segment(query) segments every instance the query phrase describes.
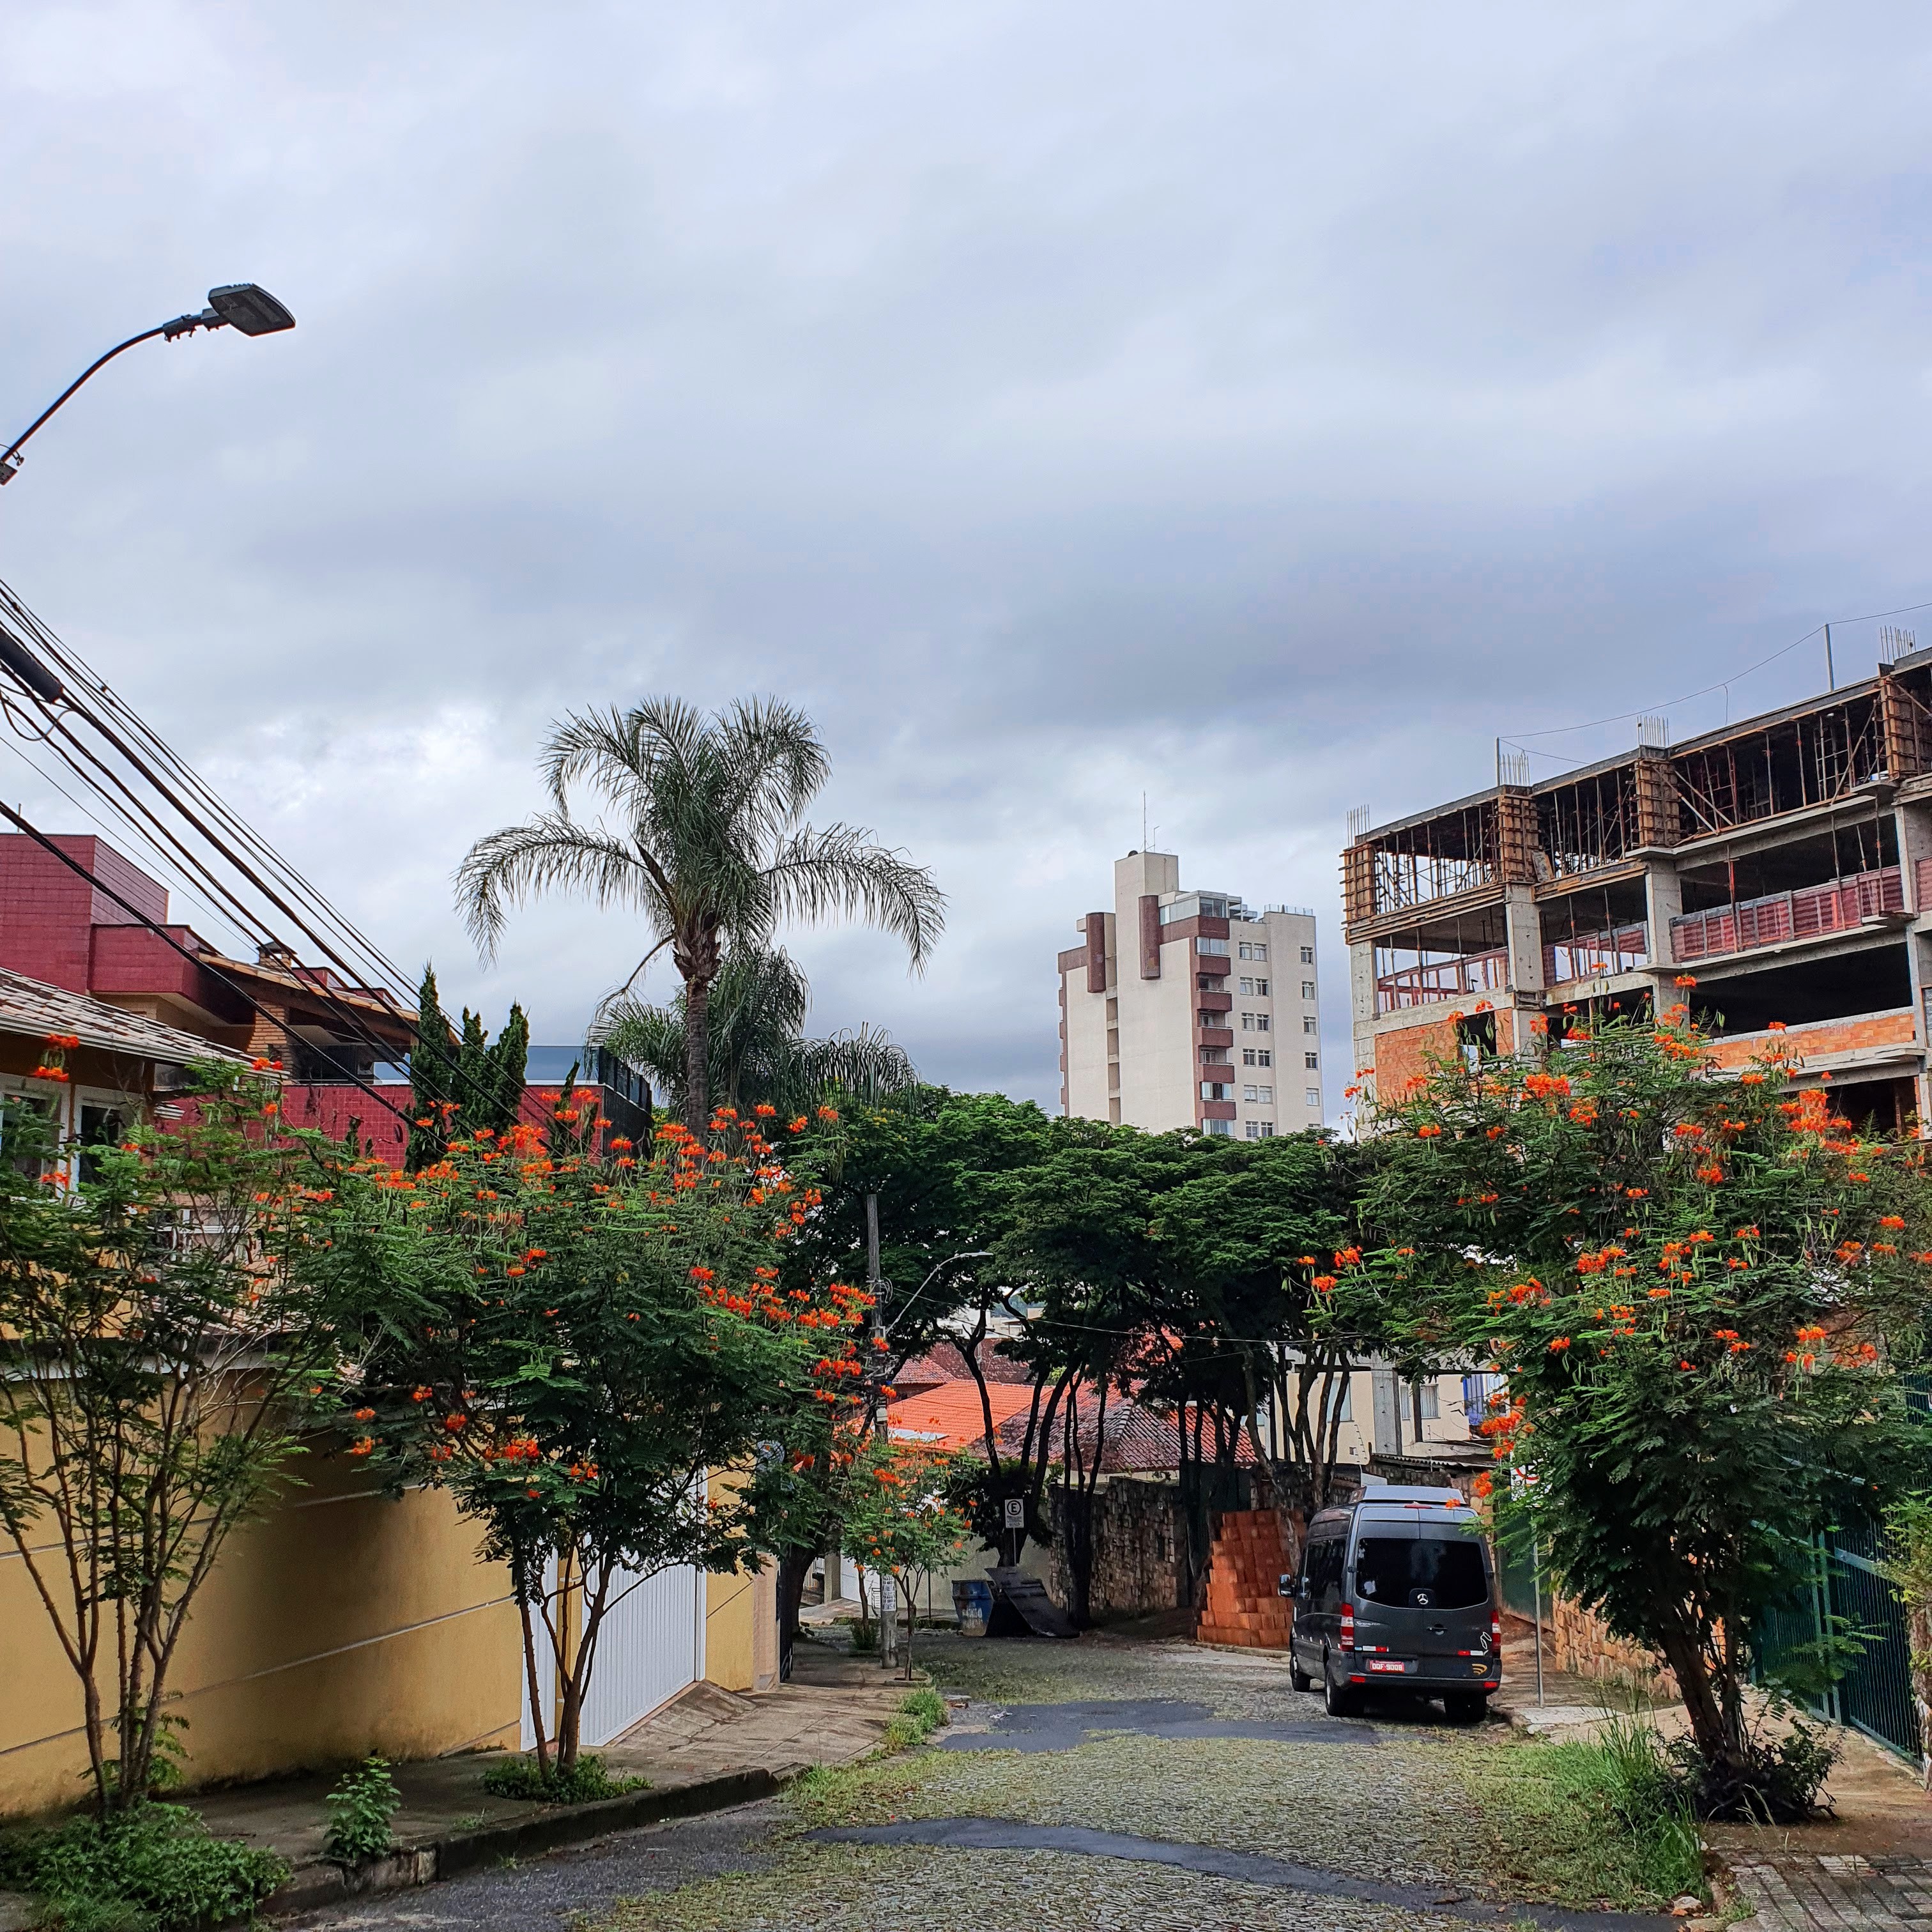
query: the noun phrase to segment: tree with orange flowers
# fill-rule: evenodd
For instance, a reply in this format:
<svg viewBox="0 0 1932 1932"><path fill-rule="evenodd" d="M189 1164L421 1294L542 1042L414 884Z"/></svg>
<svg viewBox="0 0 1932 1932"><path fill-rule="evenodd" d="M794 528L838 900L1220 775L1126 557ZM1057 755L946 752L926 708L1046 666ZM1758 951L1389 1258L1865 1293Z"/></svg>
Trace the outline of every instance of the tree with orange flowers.
<svg viewBox="0 0 1932 1932"><path fill-rule="evenodd" d="M1900 1376L1924 1357L1932 1219L1921 1144L1865 1138L1780 1045L1732 1070L1714 1064L1712 1042L1680 1004L1656 1018L1580 1022L1534 1058L1439 1063L1419 1087L1376 1113L1377 1169L1362 1208L1370 1251L1358 1271L1403 1312L1417 1358L1495 1362L1508 1380L1484 1425L1499 1475L1534 1495L1537 1526L1560 1586L1620 1635L1664 1656L1678 1682L1701 1762L1697 1801L1707 1815L1799 1814L1811 1799L1817 1772L1752 1734L1742 1696L1753 1646L1772 1609L1805 1586L1816 1531L1849 1513L1865 1515L1925 1478L1927 1441L1903 1396Z"/></svg>
<svg viewBox="0 0 1932 1932"><path fill-rule="evenodd" d="M908 1680L912 1677L914 1641L919 1595L927 1577L956 1563L971 1535L971 1522L956 1498L980 1472L970 1457L937 1453L924 1445L892 1443L881 1432L871 1436L852 1464L842 1514L842 1546L845 1553L862 1564L891 1576L906 1619L902 1666Z"/></svg>
<svg viewBox="0 0 1932 1932"><path fill-rule="evenodd" d="M344 1198L361 1193L334 1232L350 1261L387 1282L389 1291L344 1378L341 1408L350 1448L395 1484L423 1478L445 1484L483 1530L485 1552L506 1562L520 1614L541 1778L566 1789L578 1762L581 1711L610 1615L646 1578L675 1564L732 1570L768 1549L753 1484L707 1485L706 1472L746 1465L797 1408L851 1408L862 1306L842 1286L797 1292L781 1287L781 1257L818 1201L817 1190L788 1160L769 1115L721 1108L700 1139L678 1123L664 1125L648 1149L609 1141L587 1096L560 1102L548 1130L478 1130L451 1142L442 1159L411 1174L362 1166ZM553 1750L538 1687L552 1675L559 1688Z"/></svg>

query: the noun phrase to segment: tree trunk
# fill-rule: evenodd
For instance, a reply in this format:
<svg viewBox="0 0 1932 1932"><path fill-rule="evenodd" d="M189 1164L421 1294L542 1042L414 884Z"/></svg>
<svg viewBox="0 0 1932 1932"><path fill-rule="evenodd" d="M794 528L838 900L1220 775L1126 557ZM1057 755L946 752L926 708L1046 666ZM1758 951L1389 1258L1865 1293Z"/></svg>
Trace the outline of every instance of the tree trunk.
<svg viewBox="0 0 1932 1932"><path fill-rule="evenodd" d="M685 1042L686 1065L685 1124L693 1135L701 1136L706 1132L710 1115L709 1083L709 1000L711 982L707 976L694 974L686 982Z"/></svg>
<svg viewBox="0 0 1932 1932"><path fill-rule="evenodd" d="M1725 1720L1724 1706L1736 1698L1722 1698L1713 1684L1702 1647L1688 1630L1673 1628L1660 1634L1660 1646L1676 1678L1694 1740L1706 1766L1715 1772L1735 1773L1744 1769L1744 1760L1738 1742Z"/></svg>
<svg viewBox="0 0 1932 1932"><path fill-rule="evenodd" d="M803 1588L813 1557L811 1551L788 1550L780 1558L776 1587L779 1647L779 1677L781 1682L790 1681L794 1665L794 1650Z"/></svg>

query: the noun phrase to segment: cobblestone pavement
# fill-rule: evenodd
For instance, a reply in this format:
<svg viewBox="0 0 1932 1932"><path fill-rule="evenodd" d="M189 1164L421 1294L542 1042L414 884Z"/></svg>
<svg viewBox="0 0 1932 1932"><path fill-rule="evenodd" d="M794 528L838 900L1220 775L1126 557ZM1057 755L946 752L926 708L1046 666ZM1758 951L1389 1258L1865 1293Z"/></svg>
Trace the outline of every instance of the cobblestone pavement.
<svg viewBox="0 0 1932 1932"><path fill-rule="evenodd" d="M1452 1726L1435 1706L1371 1704L1358 1721L1328 1720L1317 1696L1295 1693L1280 1660L1174 1644L968 1641L922 1641L920 1661L940 1688L968 1698L943 1748L890 1759L736 1812L630 1833L574 1852L332 1912L320 1923L365 1932L565 1926L574 1932L892 1932L938 1917L986 1932L1061 1932L1061 1928L1142 1932L1468 1932L1473 1922L1631 1932L1638 1918L1524 1906L1496 1864L1475 1790L1484 1758L1514 1748L1504 1726Z"/></svg>
<svg viewBox="0 0 1932 1932"><path fill-rule="evenodd" d="M1932 1926L1932 1858L1773 1853L1759 1858L1730 1857L1726 1866L1742 1900L1753 1914L1744 1932L1844 1932L1847 1927L1869 1928L1874 1932L1905 1932L1905 1928Z"/></svg>

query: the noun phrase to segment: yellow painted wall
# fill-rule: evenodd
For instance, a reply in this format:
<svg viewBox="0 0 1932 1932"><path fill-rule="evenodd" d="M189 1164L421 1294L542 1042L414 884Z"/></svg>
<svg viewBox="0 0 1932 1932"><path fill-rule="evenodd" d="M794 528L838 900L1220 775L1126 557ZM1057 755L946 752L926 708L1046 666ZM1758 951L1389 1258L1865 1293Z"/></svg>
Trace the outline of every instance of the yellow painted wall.
<svg viewBox="0 0 1932 1932"><path fill-rule="evenodd" d="M503 1568L477 1561L476 1532L460 1521L447 1493L421 1490L394 1502L371 1493L352 1466L320 1459L299 1466L308 1487L292 1490L266 1519L236 1534L201 1594L170 1672L171 1710L189 1720L184 1738L193 1782L240 1779L345 1762L373 1749L397 1759L424 1757L472 1745L516 1743L520 1683L518 1624ZM0 1815L20 1815L77 1800L86 1763L79 1690L18 1553L0 1550Z"/></svg>
<svg viewBox="0 0 1932 1932"><path fill-rule="evenodd" d="M758 1571L710 1574L706 1577L706 1678L723 1688L746 1692L770 1689L777 1682L776 1565L768 1561Z"/></svg>

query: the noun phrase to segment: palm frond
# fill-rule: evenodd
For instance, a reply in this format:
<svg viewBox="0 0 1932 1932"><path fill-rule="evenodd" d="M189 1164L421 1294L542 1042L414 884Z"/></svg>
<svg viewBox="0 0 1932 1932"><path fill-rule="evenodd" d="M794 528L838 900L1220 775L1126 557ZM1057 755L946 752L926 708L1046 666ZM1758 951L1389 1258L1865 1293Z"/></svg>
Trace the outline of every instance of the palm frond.
<svg viewBox="0 0 1932 1932"><path fill-rule="evenodd" d="M944 926L945 898L928 870L916 865L902 852L877 844L866 829L835 824L824 828L803 827L784 841L764 874L772 918L814 921L838 912L857 916L900 938L906 946L913 970L922 970Z"/></svg>
<svg viewBox="0 0 1932 1932"><path fill-rule="evenodd" d="M476 842L454 873L458 906L480 954L492 958L509 908L528 896L557 886L584 891L599 905L624 904L640 908L656 920L662 913L658 889L632 850L598 827L584 826L560 814L542 813L524 824L502 827Z"/></svg>

